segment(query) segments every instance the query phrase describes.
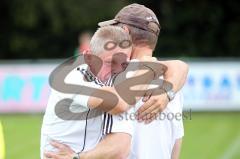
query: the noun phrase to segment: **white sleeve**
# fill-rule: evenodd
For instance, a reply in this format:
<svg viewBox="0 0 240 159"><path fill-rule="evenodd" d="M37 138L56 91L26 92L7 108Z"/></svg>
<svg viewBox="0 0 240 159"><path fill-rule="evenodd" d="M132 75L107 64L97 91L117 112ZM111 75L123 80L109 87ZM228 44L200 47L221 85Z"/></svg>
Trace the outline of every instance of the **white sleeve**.
<svg viewBox="0 0 240 159"><path fill-rule="evenodd" d="M90 97L89 96L81 95L74 95L73 98L73 102L70 107L70 108L73 112L75 111L76 113L80 111L84 111L88 110L89 106L88 105L88 101ZM82 108L84 109L81 109Z"/></svg>
<svg viewBox="0 0 240 159"><path fill-rule="evenodd" d="M92 82L86 81L85 82L84 77L82 73L76 69L74 69L67 75L64 81L65 83L70 84L78 85L79 87L82 86L88 87L91 88L99 88L102 87L94 82L96 81L90 81ZM88 101L90 97L91 96L85 95L83 94L87 92L89 93L87 94L91 94L95 91L91 89L88 89L84 88L80 90L79 94L71 94L71 99L73 99L72 107L73 106L79 107L79 104L81 107L88 108ZM85 89L87 90L84 90Z"/></svg>

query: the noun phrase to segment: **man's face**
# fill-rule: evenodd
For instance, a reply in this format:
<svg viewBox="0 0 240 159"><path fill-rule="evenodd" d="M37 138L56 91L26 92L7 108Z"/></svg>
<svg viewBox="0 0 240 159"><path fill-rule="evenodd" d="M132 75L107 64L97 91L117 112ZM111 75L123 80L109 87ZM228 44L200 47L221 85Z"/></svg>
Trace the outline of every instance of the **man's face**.
<svg viewBox="0 0 240 159"><path fill-rule="evenodd" d="M125 49L119 48L121 47L116 47L115 49L108 51L106 51L99 56L101 59L103 63L101 68L98 74L98 77L103 81L107 80L108 79L114 74L116 74L122 72L126 67L127 63L130 59L132 49L133 48L129 47Z"/></svg>

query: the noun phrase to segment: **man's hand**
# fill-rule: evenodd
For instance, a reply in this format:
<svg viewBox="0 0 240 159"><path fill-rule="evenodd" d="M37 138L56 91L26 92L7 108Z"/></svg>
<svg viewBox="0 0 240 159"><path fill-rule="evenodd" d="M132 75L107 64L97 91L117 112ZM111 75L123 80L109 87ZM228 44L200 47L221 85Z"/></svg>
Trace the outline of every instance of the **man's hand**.
<svg viewBox="0 0 240 159"><path fill-rule="evenodd" d="M56 152L49 152L49 151L44 153L44 155L46 158L57 159L72 159L75 155L76 157L76 153L68 146L64 144L60 143L56 141L51 141L50 144L57 149L59 150Z"/></svg>
<svg viewBox="0 0 240 159"><path fill-rule="evenodd" d="M147 124L153 121L159 114L160 113L164 110L169 102L169 100L166 93L162 90L157 90L163 92L156 92L160 95L157 95L151 96L152 93L146 93L145 98L144 96L143 100L145 103L138 109L137 113L137 117L138 121L142 122L143 121Z"/></svg>

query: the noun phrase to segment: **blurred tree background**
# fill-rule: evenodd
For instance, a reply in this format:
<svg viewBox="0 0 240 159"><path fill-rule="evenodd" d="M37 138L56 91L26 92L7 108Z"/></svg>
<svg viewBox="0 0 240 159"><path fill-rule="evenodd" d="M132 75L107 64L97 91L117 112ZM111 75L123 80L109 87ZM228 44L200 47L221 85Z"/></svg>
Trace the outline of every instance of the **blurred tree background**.
<svg viewBox="0 0 240 159"><path fill-rule="evenodd" d="M74 50L78 44L77 40L79 33L86 30L95 31L97 27L97 23L104 20L112 19L114 16L122 7L131 3L140 3L152 9L158 17L162 27L156 51L154 56L167 57L180 57L184 56L191 57L240 57L240 1L232 0L225 1L221 0L216 1L202 0L129 0L122 1L116 0L107 1L101 0L86 0L84 1L76 0L1 0L0 3L0 59L27 59L50 58L60 58L72 56Z"/></svg>

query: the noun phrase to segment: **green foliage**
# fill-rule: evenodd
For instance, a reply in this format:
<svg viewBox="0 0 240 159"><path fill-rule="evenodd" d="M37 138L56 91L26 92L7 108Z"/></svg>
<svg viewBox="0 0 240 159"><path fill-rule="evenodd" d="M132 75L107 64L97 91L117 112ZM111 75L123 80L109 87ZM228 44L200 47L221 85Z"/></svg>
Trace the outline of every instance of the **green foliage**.
<svg viewBox="0 0 240 159"><path fill-rule="evenodd" d="M1 16L2 23L1 27L0 46L0 58L5 58L9 59L16 58L58 58L71 56L73 51L77 44L77 39L79 32L87 29L96 30L98 21L109 19L122 7L127 4L118 0L109 1L87 0L89 1L66 0L68 1L60 0L31 0L27 1L19 0L13 0L9 1L5 0L0 2L2 15Z"/></svg>
<svg viewBox="0 0 240 159"><path fill-rule="evenodd" d="M74 50L77 45L77 38L79 33L86 30L96 31L98 21L110 19L124 6L131 3L136 2L143 4L152 9L157 15L162 27L157 47L155 52L155 56L165 57L188 56L192 57L199 56L207 57L228 56L239 56L240 32L240 11L238 7L240 2L232 0L226 1L218 1L198 0L194 1L186 0L172 0L168 1L164 0L142 0L134 1L130 0L124 1L114 0L110 1L98 0L79 1L75 0L11 0L12 1L2 0L0 3L0 15L1 19L0 26L1 30L0 37L0 59L37 58L57 58L68 57L72 55Z"/></svg>
<svg viewBox="0 0 240 159"><path fill-rule="evenodd" d="M231 56L240 56L239 50L240 38L240 11L238 7L240 3L237 1L220 1L198 0L193 1L187 0L181 0L161 1L155 0L146 4L149 8L153 8L154 12L157 13L162 29L159 39L156 55L161 57L162 56L189 56L193 57L197 56L206 57Z"/></svg>

